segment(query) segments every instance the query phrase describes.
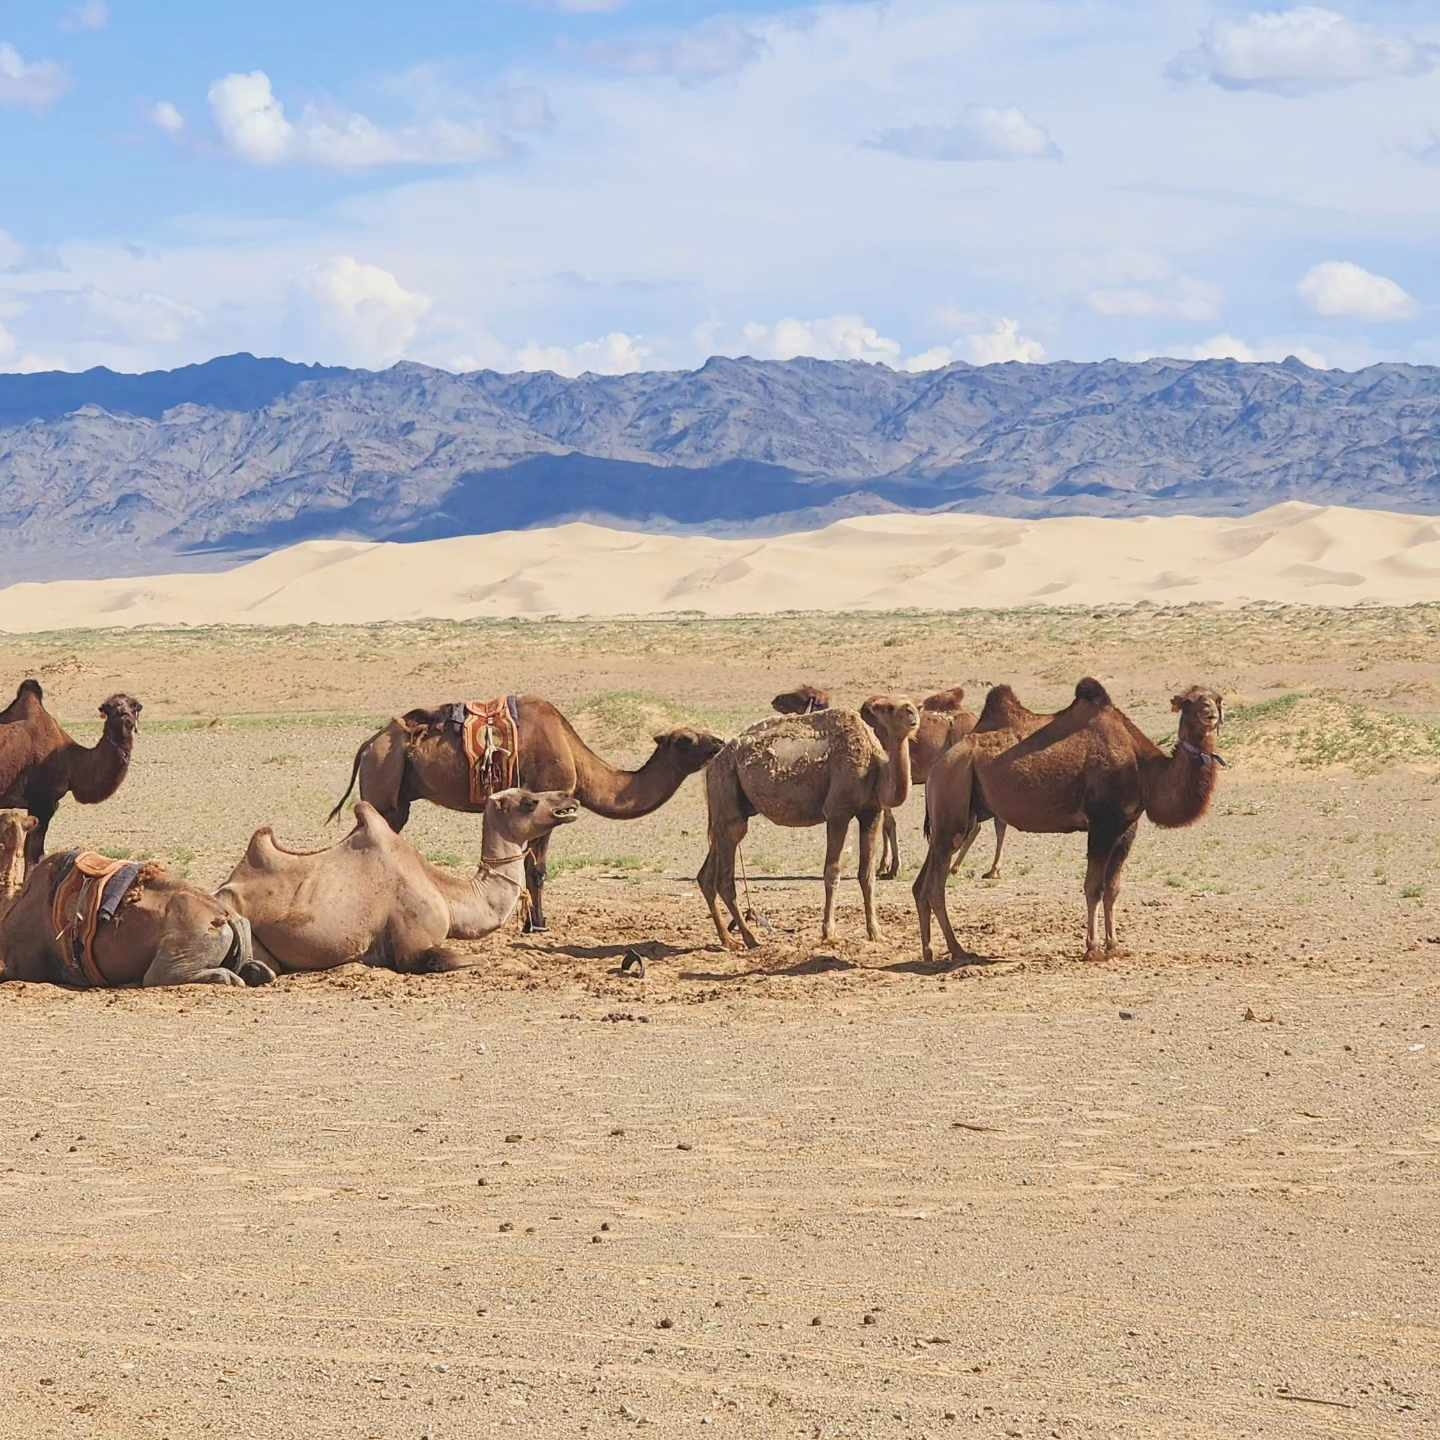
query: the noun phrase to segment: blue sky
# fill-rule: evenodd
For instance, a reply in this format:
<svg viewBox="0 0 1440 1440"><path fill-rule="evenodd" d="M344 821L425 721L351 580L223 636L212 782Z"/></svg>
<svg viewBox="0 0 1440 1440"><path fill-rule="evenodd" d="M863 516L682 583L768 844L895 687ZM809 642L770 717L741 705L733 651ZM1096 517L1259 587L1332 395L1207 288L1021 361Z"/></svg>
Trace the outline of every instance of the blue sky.
<svg viewBox="0 0 1440 1440"><path fill-rule="evenodd" d="M760 0L434 0L414 6L331 0L174 5L173 0L0 0L0 370L169 367L240 349L332 363L618 371L695 365L712 353L855 358L920 369L951 362L1229 355L1355 367L1381 360L1440 362L1440 5L1405 0L1290 6L1190 0L856 0L816 5Z"/></svg>

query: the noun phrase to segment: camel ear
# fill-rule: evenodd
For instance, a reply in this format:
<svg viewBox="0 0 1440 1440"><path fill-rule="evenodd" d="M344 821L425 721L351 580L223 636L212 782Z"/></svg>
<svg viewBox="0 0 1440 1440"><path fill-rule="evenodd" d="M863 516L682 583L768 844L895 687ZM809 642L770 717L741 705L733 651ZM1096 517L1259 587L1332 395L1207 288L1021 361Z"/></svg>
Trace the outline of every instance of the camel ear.
<svg viewBox="0 0 1440 1440"><path fill-rule="evenodd" d="M1180 695L1172 696L1171 704L1172 712L1181 712L1184 708L1186 698Z"/></svg>
<svg viewBox="0 0 1440 1440"><path fill-rule="evenodd" d="M22 829L27 833L36 829L38 825L38 818L32 815L27 815L22 825Z"/></svg>
<svg viewBox="0 0 1440 1440"><path fill-rule="evenodd" d="M658 747L662 747L672 742L675 737L670 732L658 732L652 738L654 744Z"/></svg>

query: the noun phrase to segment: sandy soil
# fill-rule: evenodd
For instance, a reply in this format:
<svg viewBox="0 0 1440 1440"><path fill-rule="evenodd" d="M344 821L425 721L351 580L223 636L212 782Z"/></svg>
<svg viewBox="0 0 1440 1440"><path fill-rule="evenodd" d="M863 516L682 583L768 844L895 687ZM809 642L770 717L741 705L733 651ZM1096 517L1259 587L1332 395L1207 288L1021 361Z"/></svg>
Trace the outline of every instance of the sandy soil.
<svg viewBox="0 0 1440 1440"><path fill-rule="evenodd" d="M1165 735L1170 692L1203 679L1230 696L1224 787L1212 817L1192 832L1141 831L1121 907L1126 956L1104 966L1080 963L1082 840L1013 835L1002 880L956 878L951 909L984 961L960 970L920 965L908 885L920 853L918 806L903 814L904 880L881 888L885 942L865 943L853 881L842 894L840 943L818 944L820 833L755 826L744 851L767 946L749 957L719 951L692 878L703 853L703 795L693 781L658 815L622 826L586 816L555 845L548 936L497 936L457 975L405 978L365 968L286 980L268 990L74 993L38 986L0 986L6 1061L0 1086L0 1435L422 1437L713 1433L740 1436L1421 1436L1440 1411L1435 1239L1440 1213L1435 867L1440 850L1440 609L1104 612L716 621L36 635L0 646L6 677L36 673L76 734L96 734L98 700L123 684L147 702L132 778L103 808L63 808L53 840L163 857L207 886L220 881L259 822L313 841L367 728L398 707L522 688L548 694L608 753L634 761L654 728L688 718L731 733L797 679L830 682L841 697L1008 679L1037 707L1060 704L1081 672L1097 672L1151 734ZM442 864L475 856L474 819L421 809L413 838ZM628 946L649 957L643 981L616 973Z"/></svg>
<svg viewBox="0 0 1440 1440"><path fill-rule="evenodd" d="M16 585L0 592L0 613L10 631L152 624L290 624L511 617L705 614L710 616L824 610L888 611L916 607L1270 602L1335 605L1428 603L1440 582L1440 519L1291 502L1240 518L1155 517L1131 520L1069 518L1018 520L961 514L868 516L846 520L817 531L737 540L645 534L581 524L412 544L321 541L296 546L226 572Z"/></svg>

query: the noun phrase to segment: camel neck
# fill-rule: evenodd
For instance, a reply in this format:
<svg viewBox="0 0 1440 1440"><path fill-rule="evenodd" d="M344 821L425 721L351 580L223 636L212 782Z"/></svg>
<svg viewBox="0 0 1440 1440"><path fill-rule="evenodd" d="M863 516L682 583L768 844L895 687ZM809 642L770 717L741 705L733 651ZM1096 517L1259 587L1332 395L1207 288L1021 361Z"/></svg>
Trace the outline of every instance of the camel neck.
<svg viewBox="0 0 1440 1440"><path fill-rule="evenodd" d="M482 845L482 862L472 876L461 878L431 867L435 881L450 910L449 938L476 939L489 935L502 926L514 912L524 888L524 867L525 847L487 832Z"/></svg>
<svg viewBox="0 0 1440 1440"><path fill-rule="evenodd" d="M886 773L885 787L887 798L885 802L886 808L900 808L908 798L912 779L912 742L906 738L886 751Z"/></svg>
<svg viewBox="0 0 1440 1440"><path fill-rule="evenodd" d="M618 770L586 747L575 752L576 776L575 796L586 809L609 819L633 819L652 813L671 798L685 778L671 759L658 749L635 771Z"/></svg>
<svg viewBox="0 0 1440 1440"><path fill-rule="evenodd" d="M1172 755L1157 754L1141 765L1141 778L1145 812L1154 824L1169 828L1180 828L1193 824L1203 817L1210 805L1221 762L1214 752L1213 736L1205 734L1196 742L1182 736Z"/></svg>
<svg viewBox="0 0 1440 1440"><path fill-rule="evenodd" d="M76 745L71 765L71 788L76 800L83 804L101 803L115 793L127 773L133 749L133 738L118 740L105 733L93 748Z"/></svg>

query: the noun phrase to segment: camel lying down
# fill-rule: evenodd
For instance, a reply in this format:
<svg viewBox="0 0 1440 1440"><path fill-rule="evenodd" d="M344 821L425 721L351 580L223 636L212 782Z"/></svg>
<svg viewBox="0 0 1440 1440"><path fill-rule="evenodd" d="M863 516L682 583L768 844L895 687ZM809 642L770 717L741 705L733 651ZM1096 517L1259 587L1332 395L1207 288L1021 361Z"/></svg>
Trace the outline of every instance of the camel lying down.
<svg viewBox="0 0 1440 1440"><path fill-rule="evenodd" d="M70 856L58 853L46 857L32 870L0 920L0 981L48 982L93 987L141 985L150 987L192 984L259 985L276 978L272 970L254 961L248 922L229 913L216 899L149 864L141 868L111 918L96 924L93 939L79 960L72 945L73 930L56 926L55 903L58 885L73 862Z"/></svg>
<svg viewBox="0 0 1440 1440"><path fill-rule="evenodd" d="M485 805L481 863L474 876L465 879L431 866L368 802L355 805L355 826L344 839L324 850L302 854L282 849L269 826L254 833L244 858L216 895L218 900L252 926L256 954L278 972L319 971L354 962L381 964L409 973L460 968L466 961L441 950L445 939L478 939L500 928L517 909L524 886L524 865L528 847L579 816L579 803L568 793L510 789L493 794Z"/></svg>

